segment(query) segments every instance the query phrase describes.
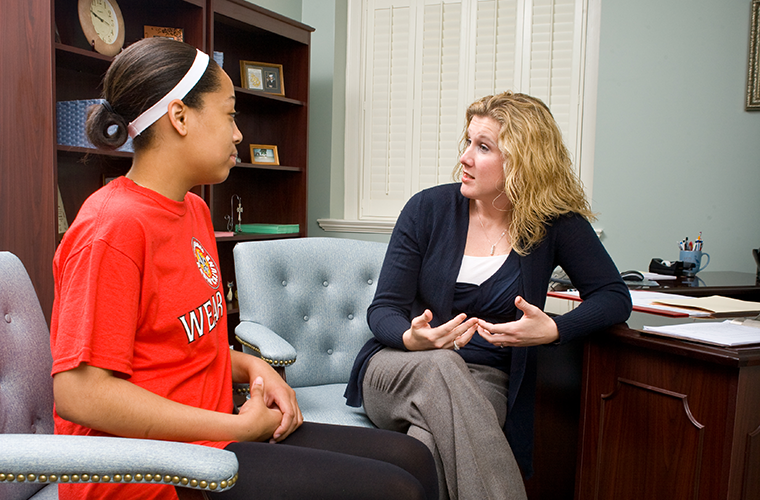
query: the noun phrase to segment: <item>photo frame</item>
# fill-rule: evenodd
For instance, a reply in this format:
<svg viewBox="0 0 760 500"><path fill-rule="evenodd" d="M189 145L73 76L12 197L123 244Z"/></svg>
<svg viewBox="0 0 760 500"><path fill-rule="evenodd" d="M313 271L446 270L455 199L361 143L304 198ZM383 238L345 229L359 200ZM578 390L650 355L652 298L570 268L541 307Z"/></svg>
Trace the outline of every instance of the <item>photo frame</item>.
<svg viewBox="0 0 760 500"><path fill-rule="evenodd" d="M760 111L760 25L760 0L752 0L752 7L748 68L746 107L746 111Z"/></svg>
<svg viewBox="0 0 760 500"><path fill-rule="evenodd" d="M276 145L272 145L250 144L251 164L264 165L279 165L279 159L277 147Z"/></svg>
<svg viewBox="0 0 760 500"><path fill-rule="evenodd" d="M161 37L171 38L180 42L184 42L184 32L182 28L163 27L144 25L144 38Z"/></svg>
<svg viewBox="0 0 760 500"><path fill-rule="evenodd" d="M265 63L250 61L240 61L241 69L241 83L243 88L250 90L256 90L275 95L284 96L284 85L282 65Z"/></svg>

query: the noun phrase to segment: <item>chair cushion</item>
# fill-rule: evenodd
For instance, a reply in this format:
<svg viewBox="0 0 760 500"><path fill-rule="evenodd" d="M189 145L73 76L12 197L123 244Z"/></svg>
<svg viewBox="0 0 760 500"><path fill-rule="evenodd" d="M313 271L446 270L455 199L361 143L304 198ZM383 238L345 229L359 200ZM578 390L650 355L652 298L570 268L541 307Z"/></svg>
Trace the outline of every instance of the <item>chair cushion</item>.
<svg viewBox="0 0 760 500"><path fill-rule="evenodd" d="M362 408L347 407L343 394L347 384L338 383L325 385L295 388L296 396L305 421L364 427L375 427L367 416Z"/></svg>

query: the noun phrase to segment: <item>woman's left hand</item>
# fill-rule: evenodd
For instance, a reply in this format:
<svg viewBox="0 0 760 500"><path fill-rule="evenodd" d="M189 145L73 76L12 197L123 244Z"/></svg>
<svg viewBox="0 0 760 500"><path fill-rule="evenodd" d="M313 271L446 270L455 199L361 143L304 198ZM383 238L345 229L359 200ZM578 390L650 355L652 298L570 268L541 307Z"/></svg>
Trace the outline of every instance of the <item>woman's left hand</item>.
<svg viewBox="0 0 760 500"><path fill-rule="evenodd" d="M524 313L521 319L512 322L496 324L489 323L481 319L478 323L478 332L486 341L498 347L506 347L510 346L525 347L552 343L559 339L558 330L555 322L539 308L525 301L521 296L515 298L515 306Z"/></svg>

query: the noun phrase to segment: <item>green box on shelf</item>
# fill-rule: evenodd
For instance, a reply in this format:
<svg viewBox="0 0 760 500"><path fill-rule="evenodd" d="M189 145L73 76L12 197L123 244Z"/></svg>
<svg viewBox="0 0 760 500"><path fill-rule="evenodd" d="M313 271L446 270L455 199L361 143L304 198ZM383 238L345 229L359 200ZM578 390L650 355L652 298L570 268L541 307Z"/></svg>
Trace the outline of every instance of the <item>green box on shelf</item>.
<svg viewBox="0 0 760 500"><path fill-rule="evenodd" d="M242 233L259 234L282 234L299 233L299 224L268 224L256 223L254 224L241 224L238 231Z"/></svg>

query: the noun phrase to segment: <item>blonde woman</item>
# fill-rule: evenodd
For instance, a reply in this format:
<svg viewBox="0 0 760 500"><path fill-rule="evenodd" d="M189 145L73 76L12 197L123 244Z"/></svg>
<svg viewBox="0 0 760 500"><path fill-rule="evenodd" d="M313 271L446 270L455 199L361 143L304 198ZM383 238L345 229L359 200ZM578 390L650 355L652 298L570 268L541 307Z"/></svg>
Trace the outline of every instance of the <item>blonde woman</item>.
<svg viewBox="0 0 760 500"><path fill-rule="evenodd" d="M423 441L435 455L441 499L525 499L522 475L531 474L532 437L536 346L567 342L626 320L631 312L630 295L617 270L588 221L593 217L553 116L541 100L525 95L508 92L475 101L468 109L459 165L454 172L458 182L425 190L412 197L400 215L391 238L368 319L374 335L358 355L346 397L351 405L363 403L370 418L381 428L404 432ZM583 301L574 311L554 318L542 312L551 272L560 264L579 290Z"/></svg>

